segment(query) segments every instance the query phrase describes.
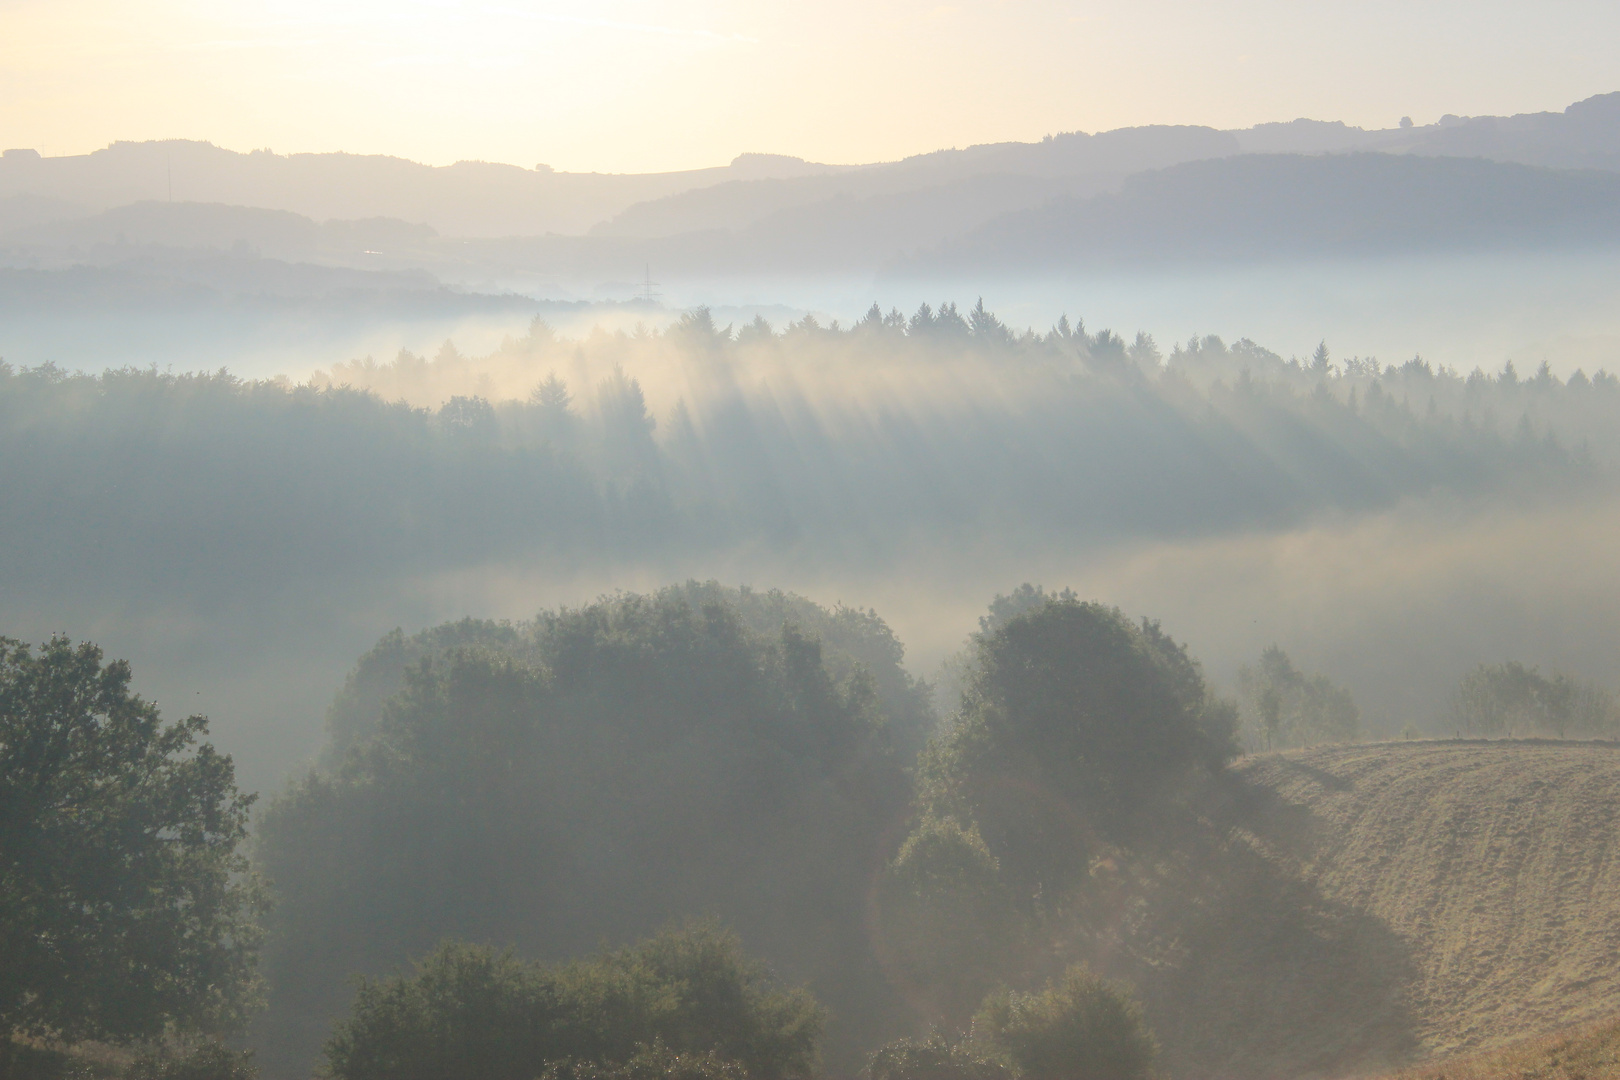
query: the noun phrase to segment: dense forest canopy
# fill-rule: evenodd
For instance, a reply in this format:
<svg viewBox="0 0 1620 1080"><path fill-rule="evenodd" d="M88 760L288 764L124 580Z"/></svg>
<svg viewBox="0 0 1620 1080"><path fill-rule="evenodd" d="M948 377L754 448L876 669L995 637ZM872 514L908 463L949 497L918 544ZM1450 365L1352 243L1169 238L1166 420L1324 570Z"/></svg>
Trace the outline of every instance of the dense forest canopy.
<svg viewBox="0 0 1620 1080"><path fill-rule="evenodd" d="M763 322L731 335L699 311L663 334L599 334L579 342L556 341L541 324L494 355L469 361L447 346L438 359L349 364L304 386L130 370L76 376L48 367L0 372L0 436L7 459L25 464L0 480L6 545L24 560L11 587L46 591L166 588L205 593L260 582L435 570L530 558L666 559L747 545L816 552L816 557L893 559L918 537L967 539L1012 526L1026 542L1098 544L1134 536L1175 537L1298 523L1323 510L1368 511L1416 494L1562 490L1597 482L1615 454L1620 385L1611 377L1436 372L1418 359L1397 367L1363 359L1287 361L1248 341L1196 340L1162 358L1151 338L1123 339L1063 324L1046 334L1015 333L984 309L925 308L909 318L877 311L847 331L805 320L776 335ZM87 563L106 578L85 581Z"/></svg>

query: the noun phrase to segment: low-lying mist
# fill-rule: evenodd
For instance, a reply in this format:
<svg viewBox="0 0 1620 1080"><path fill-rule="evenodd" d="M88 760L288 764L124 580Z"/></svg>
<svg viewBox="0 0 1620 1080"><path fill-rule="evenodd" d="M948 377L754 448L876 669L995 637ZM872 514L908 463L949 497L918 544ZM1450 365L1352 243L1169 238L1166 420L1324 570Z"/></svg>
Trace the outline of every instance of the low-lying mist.
<svg viewBox="0 0 1620 1080"><path fill-rule="evenodd" d="M1509 359L1527 371L1546 361L1558 375L1620 365L1620 324L1613 301L1616 259L1610 250L1408 255L1404 257L1227 262L1216 265L974 274L942 272L731 275L678 274L652 263L661 300L644 299L643 263L621 266L610 276L512 275L470 267L464 275L407 268L395 273L328 267L215 251L152 250L53 268L0 267L0 356L15 365L56 364L69 370L94 371L124 363L176 371L229 369L242 377L298 379L366 355L385 363L402 349L432 357L447 338L466 354L488 355L504 336L519 337L537 312L562 336L584 339L595 327L632 332L637 323L662 331L689 305L708 304L720 326L742 327L760 313L780 329L807 314L850 326L878 296L909 314L922 302L981 297L1009 326L1045 329L1066 313L1129 337L1146 328L1163 343L1216 332L1230 340L1246 335L1285 356L1307 354L1323 337L1342 352L1399 364L1419 353L1436 365L1496 371Z"/></svg>

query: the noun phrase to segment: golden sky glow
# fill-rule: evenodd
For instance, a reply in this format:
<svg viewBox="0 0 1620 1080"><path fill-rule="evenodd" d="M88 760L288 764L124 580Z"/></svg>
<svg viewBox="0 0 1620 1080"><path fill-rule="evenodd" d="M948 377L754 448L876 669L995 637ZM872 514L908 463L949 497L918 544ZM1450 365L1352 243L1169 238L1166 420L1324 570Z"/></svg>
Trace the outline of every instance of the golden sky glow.
<svg viewBox="0 0 1620 1080"><path fill-rule="evenodd" d="M1556 109L1591 94L1620 89L1620 6L1609 2L1242 2L1025 0L937 3L930 0L692 0L317 2L313 0L0 0L0 143L55 154L86 152L116 139L198 138L236 149L380 151L438 164L471 157L572 170L649 171L720 164L742 151L781 152L831 162L884 160L941 147L1148 123L1200 123L1228 127L1302 116L1390 127L1405 113L1423 124L1446 112L1477 114Z"/></svg>

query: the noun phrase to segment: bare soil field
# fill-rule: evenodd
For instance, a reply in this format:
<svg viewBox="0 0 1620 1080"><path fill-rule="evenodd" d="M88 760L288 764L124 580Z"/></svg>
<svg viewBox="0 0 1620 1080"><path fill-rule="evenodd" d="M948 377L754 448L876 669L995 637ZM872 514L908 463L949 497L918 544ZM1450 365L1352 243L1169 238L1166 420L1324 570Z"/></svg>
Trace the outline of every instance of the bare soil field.
<svg viewBox="0 0 1620 1080"><path fill-rule="evenodd" d="M1620 744L1553 741L1461 740L1354 745L1254 756L1236 767L1253 799L1249 842L1328 903L1373 919L1389 932L1401 955L1400 1012L1409 1035L1406 1060L1431 1061L1499 1047L1607 1018L1620 1011ZM1448 1077L1496 1076L1489 1072L1445 1072ZM1561 1072L1500 1074L1564 1076ZM1441 1076L1421 1069L1409 1076Z"/></svg>

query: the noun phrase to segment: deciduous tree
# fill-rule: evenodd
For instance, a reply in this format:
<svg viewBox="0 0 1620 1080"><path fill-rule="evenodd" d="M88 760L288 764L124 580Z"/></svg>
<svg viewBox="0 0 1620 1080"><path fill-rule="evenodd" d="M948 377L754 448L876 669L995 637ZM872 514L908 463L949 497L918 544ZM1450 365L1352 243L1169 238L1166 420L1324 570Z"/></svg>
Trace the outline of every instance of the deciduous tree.
<svg viewBox="0 0 1620 1080"><path fill-rule="evenodd" d="M0 1030L66 1040L132 1040L154 1036L169 1028L216 1030L238 1023L252 998L259 892L239 851L252 798L237 791L231 759L202 742L208 723L200 715L165 724L156 706L129 692L130 666L121 660L105 664L99 647L55 637L36 654L24 643L0 638Z"/></svg>

